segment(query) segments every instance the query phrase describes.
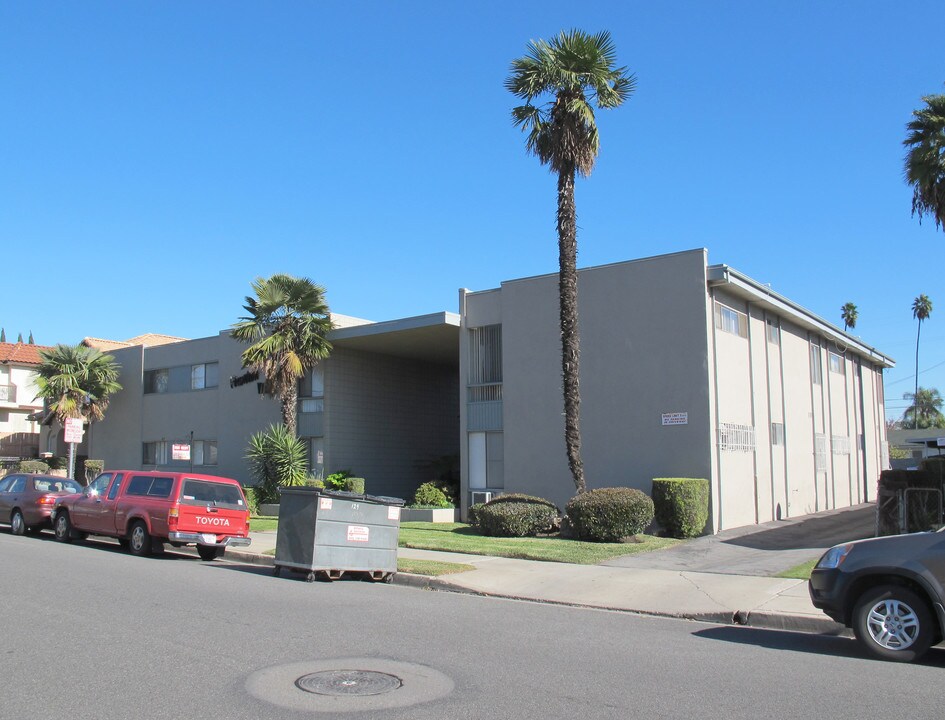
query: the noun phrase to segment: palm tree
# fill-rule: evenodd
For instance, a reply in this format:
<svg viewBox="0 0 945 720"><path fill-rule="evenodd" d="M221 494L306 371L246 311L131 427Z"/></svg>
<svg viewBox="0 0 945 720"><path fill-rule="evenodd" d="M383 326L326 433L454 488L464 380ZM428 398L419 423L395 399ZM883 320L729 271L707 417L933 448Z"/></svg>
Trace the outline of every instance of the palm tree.
<svg viewBox="0 0 945 720"><path fill-rule="evenodd" d="M841 308L841 316L844 323L844 331L855 328L858 317L858 308L853 302L846 302Z"/></svg>
<svg viewBox="0 0 945 720"><path fill-rule="evenodd" d="M913 188L912 215L918 214L920 223L925 214L932 216L937 228L942 229L945 224L945 95L930 95L922 98L926 106L912 112L913 120L906 126L909 134L903 143L908 149L904 164L904 173L907 183Z"/></svg>
<svg viewBox="0 0 945 720"><path fill-rule="evenodd" d="M298 380L321 360L328 357L332 346L326 337L332 328L329 310L324 298L325 289L306 278L298 278L285 274L275 274L267 279L257 278L251 285L257 297L247 296L244 308L248 314L233 325L232 336L239 341L252 344L242 354L242 366L264 373L267 390L280 398L283 425L295 436L297 424Z"/></svg>
<svg viewBox="0 0 945 720"><path fill-rule="evenodd" d="M512 110L513 123L527 133L526 149L558 176L557 228L559 251L559 294L565 429L565 436L569 466L578 494L586 489L581 452L579 374L579 343L577 302L575 176L589 177L599 151L599 138L592 102L602 109L617 108L633 93L637 79L623 67L615 67L615 47L608 32L589 35L576 29L560 34L550 41L530 41L525 56L512 61L510 74L505 83L506 88L526 103ZM542 105L532 104L541 98L548 98Z"/></svg>
<svg viewBox="0 0 945 720"><path fill-rule="evenodd" d="M36 397L44 399L48 408L64 426L67 419L77 418L89 423L103 419L111 395L123 389L118 382L119 367L112 356L83 345L71 346L60 344L51 349L38 351L42 360L37 369L36 385L39 391ZM69 443L69 477L74 477L75 443Z"/></svg>
<svg viewBox="0 0 945 720"><path fill-rule="evenodd" d="M911 403L904 413L903 418L903 426L907 427L911 426L915 428L936 428L945 427L945 418L941 411L943 400L938 390L934 388L927 389L919 387L916 393L905 393L903 397Z"/></svg>
<svg viewBox="0 0 945 720"><path fill-rule="evenodd" d="M929 317L932 311L932 301L924 294L920 294L914 301L912 305L913 316L918 322L916 349L915 374L915 396L918 396L919 387L918 385L919 363L919 344L922 322Z"/></svg>

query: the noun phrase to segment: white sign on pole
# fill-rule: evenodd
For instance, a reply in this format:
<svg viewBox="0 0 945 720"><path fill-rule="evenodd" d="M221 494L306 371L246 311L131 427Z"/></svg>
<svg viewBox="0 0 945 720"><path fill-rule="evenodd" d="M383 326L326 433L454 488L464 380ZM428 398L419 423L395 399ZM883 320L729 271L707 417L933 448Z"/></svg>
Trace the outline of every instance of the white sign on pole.
<svg viewBox="0 0 945 720"><path fill-rule="evenodd" d="M174 443L172 446L172 460L180 460L189 461L191 457L191 445L184 443Z"/></svg>
<svg viewBox="0 0 945 720"><path fill-rule="evenodd" d="M64 440L68 443L81 443L84 435L83 424L83 420L80 418L67 418L65 421L65 435Z"/></svg>
<svg viewBox="0 0 945 720"><path fill-rule="evenodd" d="M681 425L688 425L688 412L675 412L673 413L662 413L662 426Z"/></svg>

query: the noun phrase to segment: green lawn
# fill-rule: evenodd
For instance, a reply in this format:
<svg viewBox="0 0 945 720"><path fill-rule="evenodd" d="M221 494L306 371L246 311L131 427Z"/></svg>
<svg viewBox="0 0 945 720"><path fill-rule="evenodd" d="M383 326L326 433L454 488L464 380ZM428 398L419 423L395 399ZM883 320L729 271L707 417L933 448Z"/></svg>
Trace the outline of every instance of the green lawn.
<svg viewBox="0 0 945 720"><path fill-rule="evenodd" d="M250 528L251 532L274 531L278 529L278 517L266 516L252 516L250 520Z"/></svg>
<svg viewBox="0 0 945 720"><path fill-rule="evenodd" d="M474 570L474 566L466 564L407 558L399 558L397 563L399 572L431 576L436 576L459 573Z"/></svg>
<svg viewBox="0 0 945 720"><path fill-rule="evenodd" d="M403 547L535 560L584 564L595 564L614 557L659 549L678 544L680 540L643 535L636 536L639 542L617 543L599 543L570 540L557 537L519 538L498 538L479 536L470 526L460 523L431 523L409 522L401 524L399 545Z"/></svg>
<svg viewBox="0 0 945 720"><path fill-rule="evenodd" d="M777 574L776 577L809 580L812 570L818 561L819 556L799 565Z"/></svg>

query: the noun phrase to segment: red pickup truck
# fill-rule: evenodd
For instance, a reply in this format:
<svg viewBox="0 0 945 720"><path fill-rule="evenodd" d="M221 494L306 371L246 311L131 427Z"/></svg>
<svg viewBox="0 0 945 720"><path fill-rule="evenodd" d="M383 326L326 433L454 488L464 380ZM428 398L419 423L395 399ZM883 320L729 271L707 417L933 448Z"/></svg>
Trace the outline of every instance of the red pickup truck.
<svg viewBox="0 0 945 720"><path fill-rule="evenodd" d="M191 473L117 470L102 473L81 493L64 496L57 500L51 519L56 539L64 543L83 538L90 534L114 537L133 554L143 556L160 549L165 541L177 547L195 544L202 560L221 558L227 546L250 546L248 506L239 483L234 479Z"/></svg>

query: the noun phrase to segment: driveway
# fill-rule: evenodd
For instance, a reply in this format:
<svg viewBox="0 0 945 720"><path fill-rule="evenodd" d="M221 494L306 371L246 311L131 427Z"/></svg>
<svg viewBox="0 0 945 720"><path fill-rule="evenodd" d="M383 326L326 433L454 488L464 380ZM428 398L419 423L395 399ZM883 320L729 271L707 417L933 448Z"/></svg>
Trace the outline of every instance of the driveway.
<svg viewBox="0 0 945 720"><path fill-rule="evenodd" d="M716 535L699 537L675 547L648 553L618 557L600 564L618 567L672 570L752 576L771 576L818 556L831 546L851 540L873 537L875 533L875 504L869 503L838 510L831 510L794 519L781 520L724 531Z"/></svg>

